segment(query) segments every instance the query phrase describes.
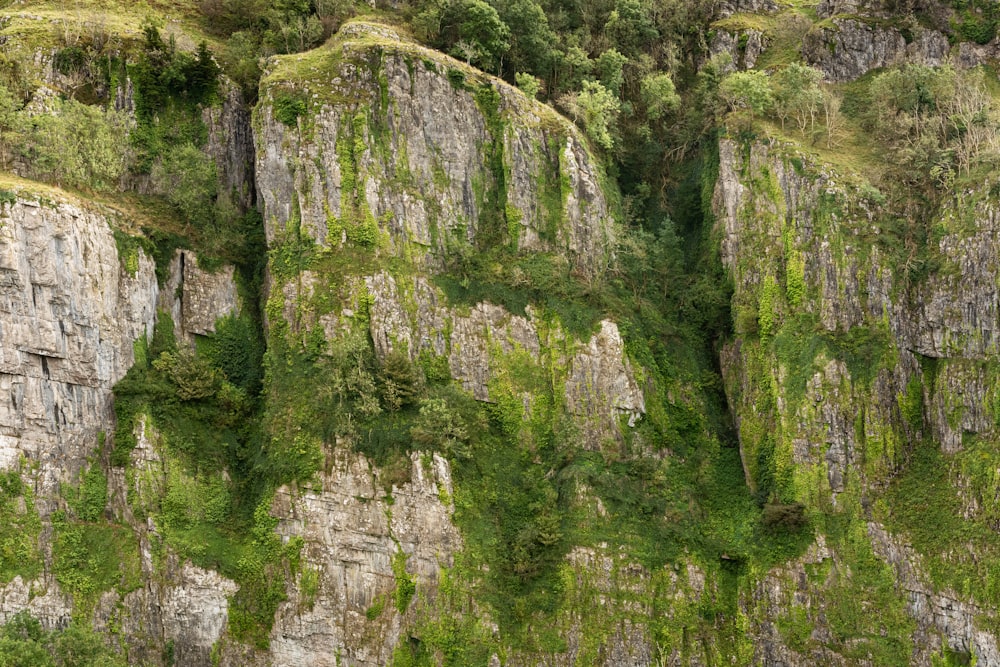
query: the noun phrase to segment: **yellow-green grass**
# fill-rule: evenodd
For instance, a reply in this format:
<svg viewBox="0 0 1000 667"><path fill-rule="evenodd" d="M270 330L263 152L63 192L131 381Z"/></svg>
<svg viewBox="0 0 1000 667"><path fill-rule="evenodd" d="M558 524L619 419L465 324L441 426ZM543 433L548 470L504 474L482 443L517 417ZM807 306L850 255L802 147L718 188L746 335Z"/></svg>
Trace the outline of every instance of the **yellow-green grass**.
<svg viewBox="0 0 1000 667"><path fill-rule="evenodd" d="M0 191L11 192L20 197L43 202L66 203L100 213L115 221L117 227L129 234L139 235L142 228L153 229L170 234L190 237L190 231L170 205L159 197L117 192L113 193L70 189L26 179L4 172L0 172Z"/></svg>
<svg viewBox="0 0 1000 667"><path fill-rule="evenodd" d="M100 40L109 40L127 45L141 39L144 25L151 22L168 35L173 35L181 49L193 50L200 41L206 41L211 46L219 46L219 41L206 31L205 17L200 13L196 0L157 0L134 2L122 0L23 0L0 9L0 36L7 38L7 48L14 50L22 49L55 48Z"/></svg>

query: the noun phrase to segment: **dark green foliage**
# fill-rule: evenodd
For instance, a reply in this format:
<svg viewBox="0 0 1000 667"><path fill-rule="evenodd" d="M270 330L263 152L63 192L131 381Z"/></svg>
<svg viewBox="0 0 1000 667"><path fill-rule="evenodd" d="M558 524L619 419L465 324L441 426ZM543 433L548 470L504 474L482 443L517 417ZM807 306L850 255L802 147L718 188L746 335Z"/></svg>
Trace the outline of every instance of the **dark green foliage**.
<svg viewBox="0 0 1000 667"><path fill-rule="evenodd" d="M292 53L309 49L330 34L330 28L356 12L351 3L322 0L307 2L300 0L279 0L273 3L262 0L203 0L200 4L201 9L210 20L211 29L223 36L240 35L254 43L258 49L272 53Z"/></svg>
<svg viewBox="0 0 1000 667"><path fill-rule="evenodd" d="M126 166L127 140L127 119L124 113L111 109L106 110L71 99L53 99L45 104L51 113L29 113L11 99L9 90L0 85L0 168L7 168L9 158L19 157L28 167L26 175L36 179L69 186L107 190L116 188Z"/></svg>
<svg viewBox="0 0 1000 667"><path fill-rule="evenodd" d="M264 352L264 343L259 329L250 318L230 315L216 322L216 334L200 341L199 350L214 367L219 369L228 381L245 392L250 397L258 396L262 388L263 374L262 360Z"/></svg>
<svg viewBox="0 0 1000 667"><path fill-rule="evenodd" d="M870 660L875 664L896 665L910 664L913 647L912 637L916 624L907 611L904 597L900 595L893 567L874 555L862 518L844 513L822 517L828 542L850 564L850 568L833 568L826 583L824 593L828 602L826 609L826 620L832 633L832 640L844 657L851 662ZM879 609L879 614L873 614L871 609Z"/></svg>
<svg viewBox="0 0 1000 667"><path fill-rule="evenodd" d="M274 530L277 521L270 516L271 490L283 482L310 474L299 466L278 464L274 449L264 448L258 394L261 384L261 333L251 318L252 312L220 321L217 335L201 342L199 355L175 344L170 316L161 312L153 338L125 378L115 386L118 423L111 463L125 466L135 441L132 431L144 414L161 436L167 463L166 485L161 496L144 500L138 511L152 511L168 545L200 566L213 568L241 584L230 608L230 627L237 638L264 649L275 611L285 596L285 581L297 568L300 540L283 544Z"/></svg>
<svg viewBox="0 0 1000 667"><path fill-rule="evenodd" d="M144 29L144 47L135 64L129 67L127 73L134 83L137 125L129 134L135 153L130 169L139 173L152 173L155 185L177 209L187 223L203 229L213 222L216 216L215 208L218 191L214 162L199 149L207 141L207 130L202 120L201 109L217 101L217 94L219 70L203 41L194 55L178 50L172 36L165 42L156 26L148 25Z"/></svg>
<svg viewBox="0 0 1000 667"><path fill-rule="evenodd" d="M1000 11L995 4L990 2L978 3L973 0L957 0L951 4L958 10L955 18L953 27L961 41L971 41L980 44L987 44L996 36L998 19L1000 19Z"/></svg>
<svg viewBox="0 0 1000 667"><path fill-rule="evenodd" d="M181 216L186 225L204 230L214 219L214 207L218 193L217 175L215 162L210 156L204 153L191 141L163 147L159 160L151 168L151 179L154 185L176 209Z"/></svg>
<svg viewBox="0 0 1000 667"><path fill-rule="evenodd" d="M509 49L510 28L500 18L495 8L482 0L446 0L442 2L426 2L424 11L414 19L418 32L437 48L457 58L485 70L495 72L504 53Z"/></svg>
<svg viewBox="0 0 1000 667"><path fill-rule="evenodd" d="M258 55L261 47L259 38L250 32L237 32L229 37L220 58L224 70L229 77L240 86L247 104L252 104L257 101L259 81L262 73L260 68Z"/></svg>
<svg viewBox="0 0 1000 667"><path fill-rule="evenodd" d="M415 446L421 449L441 452L452 458L469 458L471 451L468 446L469 438L469 431L461 414L448 405L448 401L441 398L430 398L421 401L418 417L413 420L409 433Z"/></svg>
<svg viewBox="0 0 1000 667"><path fill-rule="evenodd" d="M276 95L273 102L273 106L275 117L286 126L291 127L295 127L297 122L297 118L305 114L307 108L304 100L296 96L284 93Z"/></svg>
<svg viewBox="0 0 1000 667"><path fill-rule="evenodd" d="M234 577L242 586L233 599L233 606L230 611L230 628L237 639L248 642L260 649L266 649L269 644L269 634L278 605L286 599L285 581L298 567L299 552L302 546L301 537L284 544L274 530L278 521L269 515L271 495L267 493L254 510L252 523L249 527L250 539L246 541L235 560L235 570L222 567L222 572Z"/></svg>
<svg viewBox="0 0 1000 667"><path fill-rule="evenodd" d="M79 46L68 46L58 51L53 60L53 67L63 75L69 75L79 71L85 66L87 59L87 53Z"/></svg>
<svg viewBox="0 0 1000 667"><path fill-rule="evenodd" d="M123 667L128 664L125 657L109 646L102 637L83 624L75 622L62 629L47 631L42 628L40 622L25 610L9 619L0 632L0 665L12 667L117 667Z"/></svg>
<svg viewBox="0 0 1000 667"><path fill-rule="evenodd" d="M913 548L923 556L923 562L936 588L953 590L986 606L996 605L1000 599L1000 540L987 511L963 519L964 503L954 479L963 462L942 454L935 442L920 441L915 444L901 472L893 481L886 496L884 521L891 530L905 534ZM984 456L977 445L958 455L974 475L976 460L982 458L992 475L993 465L989 455Z"/></svg>
<svg viewBox="0 0 1000 667"><path fill-rule="evenodd" d="M504 247L492 252L478 253L465 258L455 257L449 275L435 276L435 282L445 293L451 302L471 305L483 301L503 306L512 313L524 315L529 304L542 305L557 315L562 327L582 339L589 338L606 312L607 304L602 302L607 293L589 286L572 276L570 268L563 258L555 255L537 254L511 256Z"/></svg>
<svg viewBox="0 0 1000 667"><path fill-rule="evenodd" d="M461 70L454 68L449 68L447 72L447 78L451 86L459 90L464 90L466 85L465 80L465 73Z"/></svg>
<svg viewBox="0 0 1000 667"><path fill-rule="evenodd" d="M136 112L142 119L149 119L172 105L195 106L211 102L217 91L219 69L203 41L194 55L178 50L172 35L166 42L157 28L148 24L144 29L145 42L142 56L129 72L136 86Z"/></svg>
<svg viewBox="0 0 1000 667"><path fill-rule="evenodd" d="M923 425L923 385L919 376L915 376L911 377L906 386L905 392L900 398L900 406L901 414L904 420L914 432L921 432Z"/></svg>
<svg viewBox="0 0 1000 667"><path fill-rule="evenodd" d="M942 667L969 667L972 663L972 654L968 651L955 650L948 646L942 646L942 662L933 663Z"/></svg>
<svg viewBox="0 0 1000 667"><path fill-rule="evenodd" d="M771 530L796 532L806 525L805 507L800 503L783 504L779 503L764 504L762 518L763 525Z"/></svg>
<svg viewBox="0 0 1000 667"><path fill-rule="evenodd" d="M0 582L8 582L19 574L26 580L32 579L40 573L42 565L38 541L42 524L35 508L31 489L22 482L20 470L9 470L0 473ZM23 509L19 506L23 500Z"/></svg>
<svg viewBox="0 0 1000 667"><path fill-rule="evenodd" d="M424 374L425 379L430 383L446 383L452 378L447 356L441 355L441 357L426 349L421 351L418 357L418 363Z"/></svg>
<svg viewBox="0 0 1000 667"><path fill-rule="evenodd" d="M381 363L379 374L383 404L387 410L396 411L405 406L412 405L418 393L419 387L419 380L416 370L405 352L399 350L395 350L385 356Z"/></svg>

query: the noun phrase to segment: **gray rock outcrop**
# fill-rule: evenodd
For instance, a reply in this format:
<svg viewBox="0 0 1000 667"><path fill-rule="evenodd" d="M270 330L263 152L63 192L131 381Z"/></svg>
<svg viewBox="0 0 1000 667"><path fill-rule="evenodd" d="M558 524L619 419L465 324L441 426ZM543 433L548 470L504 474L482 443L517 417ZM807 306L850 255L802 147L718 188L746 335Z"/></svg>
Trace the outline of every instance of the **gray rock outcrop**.
<svg viewBox="0 0 1000 667"><path fill-rule="evenodd" d="M799 498L810 506L839 508L838 496L853 485L863 495L860 512L869 508L916 447L937 447L948 457L965 448L967 438L996 438L993 380L995 374L998 255L994 232L996 216L994 199L971 189L937 211L941 233L932 250L943 268L916 282L903 279L889 243L866 246L862 239L880 226L880 207L849 179L814 164L792 164L781 144L754 144L741 156L732 142L722 141L715 203L722 240L722 258L734 277L737 339L723 350L723 375L740 438L744 469L751 487L758 476L760 447L774 446L788 466ZM905 591L906 612L916 623L912 664L930 664L943 645L987 664L996 664L995 610L978 607L970 598L931 585L918 553L880 525L869 520L866 533L875 557L893 567L895 585ZM769 600L754 621L765 664L845 663L842 655L798 654L780 637L773 616L789 614L790 605L806 605L812 635L801 646L830 646L823 629L824 587L809 584L788 567L771 573L758 585L758 600ZM812 323L791 356L776 356L770 343L761 344L756 337L772 334L806 312ZM952 470L948 478L969 519L983 511L969 480ZM872 338L853 364L849 337L863 331ZM801 270L804 296L796 298L792 277ZM812 557L835 562L841 555L816 553ZM783 590L791 585L797 590L791 598ZM819 344L805 353L808 339ZM762 189L759 178L774 179Z"/></svg>
<svg viewBox="0 0 1000 667"><path fill-rule="evenodd" d="M0 384L7 398L0 409L0 468L18 470L33 492L34 507L43 521L39 547L47 563L51 558L53 533L48 521L54 511L65 508L63 488L77 484L82 470L93 462L103 436L114 429L112 388L134 362L134 340L152 335L158 301L164 296L157 283L153 261L136 246L118 248L109 221L121 215L53 190L38 195L22 189L14 202L0 208ZM167 642L175 646L175 657L186 664L209 664L211 648L225 629L229 597L237 587L216 573L168 557L166 567L158 570L150 558L146 525L135 523L135 539L140 544L142 574L149 584L129 593L104 592L92 615L97 630L115 625L128 640L131 657L138 660L148 652L157 660ZM20 575L0 587L0 623L26 608L48 628L64 627L78 612L51 570L45 570L37 580L25 581ZM154 480L160 456L140 425L135 456L145 481ZM177 281L178 293L227 291L222 283L232 286L230 270L209 278L195 272L195 280ZM125 522L134 521L127 504L123 473L113 471L109 486L116 516ZM213 318L210 311L227 299L206 299L187 319L190 334Z"/></svg>
<svg viewBox="0 0 1000 667"><path fill-rule="evenodd" d="M588 449L600 450L602 443L619 441L622 437L620 419L624 418L630 428L645 414L644 396L627 357L617 326L609 320L601 321L599 330L585 343L573 341L567 334L540 321L529 311L527 317L511 314L501 307L484 302L464 310L444 305L444 297L425 278L417 277L402 290L390 274L384 272L364 278L373 300L370 313L370 331L377 353L384 356L398 347L414 360L424 351L447 358L451 376L478 400L490 401L490 381L503 364L502 357L516 352L525 353L533 363L550 365L548 373L563 382L567 411L578 419L582 441Z"/></svg>
<svg viewBox="0 0 1000 667"><path fill-rule="evenodd" d="M0 390L7 398L0 408L0 465L7 469L16 468L21 457L38 466L35 483L38 509L45 516L55 509L61 483L73 483L96 446L98 433L109 431L112 402L111 388L133 364L133 340L152 333L158 289L152 260L137 250L130 268L120 256L105 215L69 199L54 201L24 193L12 204L4 205L0 215Z"/></svg>
<svg viewBox="0 0 1000 667"><path fill-rule="evenodd" d="M827 80L836 82L851 81L874 69L910 62L930 66L939 66L947 62L950 46L947 37L940 32L919 28L914 31L911 42L898 29L849 17L836 17L831 20L832 26L818 26L807 33L802 46L802 53L807 62L823 72Z"/></svg>
<svg viewBox="0 0 1000 667"><path fill-rule="evenodd" d="M393 253L438 265L461 246L476 245L479 238L503 239L525 252L561 252L582 272L599 275L607 266L614 238L613 223L601 183L602 176L577 129L546 106L526 98L513 87L430 50L401 40L388 28L354 22L302 65L300 56L275 64L263 81L262 103L255 111L258 188L265 208L268 242L273 242L291 220L321 246L337 245L360 225L376 225ZM291 98L304 100L309 110L290 127L276 117L276 102Z"/></svg>
<svg viewBox="0 0 1000 667"><path fill-rule="evenodd" d="M317 488L305 489L280 488L275 498L273 513L280 518L279 533L304 539L303 572L316 573L315 590L309 591L292 581L287 602L278 608L269 655L263 664L291 664L316 667L340 664L345 660L359 667L375 667L389 663L404 623L393 599L398 585L395 560L405 563L405 572L416 583L416 596L434 595L441 568L453 565L453 557L463 544L451 517L453 510L449 500L453 494L449 463L438 455L411 454L410 481L386 489L365 457L338 450L330 470L324 473Z"/></svg>
<svg viewBox="0 0 1000 667"><path fill-rule="evenodd" d="M167 278L158 299L158 308L170 313L174 323L176 339L194 343L194 337L214 333L216 321L222 317L238 314L240 309L239 298L232 265L225 265L211 272L201 269L198 265L196 254L190 251L178 249L169 265Z"/></svg>

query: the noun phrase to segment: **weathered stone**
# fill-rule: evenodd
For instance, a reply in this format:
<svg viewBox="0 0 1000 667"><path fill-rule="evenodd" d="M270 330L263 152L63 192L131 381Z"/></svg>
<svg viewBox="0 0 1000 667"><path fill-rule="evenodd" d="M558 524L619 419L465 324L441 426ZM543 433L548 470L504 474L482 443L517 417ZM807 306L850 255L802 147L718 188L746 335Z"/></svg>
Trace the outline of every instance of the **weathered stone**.
<svg viewBox="0 0 1000 667"><path fill-rule="evenodd" d="M605 320L600 323L600 329L585 346L578 348L570 363L570 368L565 391L567 410L583 422L583 443L587 448L597 450L604 440L619 438L618 421L621 417L627 418L628 426L633 427L645 412L644 396L636 381L617 327L613 322Z"/></svg>
<svg viewBox="0 0 1000 667"><path fill-rule="evenodd" d="M760 377L762 347L752 339L752 321L737 324L750 335L725 347L722 365L749 482L755 443L743 439L760 436L745 424L761 422L755 411L763 391L772 397L774 413L763 418L773 425L775 442L790 443L794 475L818 468L825 471L830 495L811 478L798 480L800 496L821 507L852 483L864 494L877 495L898 463L926 431L947 455L961 449L966 434L995 439L993 372L996 349L998 251L995 207L990 198L971 191L957 197L937 213L941 236L936 249L943 266L923 281L912 283L895 278L891 259L874 247L864 248L860 238L878 224L878 209L836 173L802 163L793 167L779 145L756 144L742 154L726 140L720 146L720 174L715 195L723 258L735 279L734 303L758 315L763 288L779 266L787 279L791 258L801 258L806 297L795 308L814 314L819 327L833 337L865 327L869 334L888 337L878 366L854 369L869 376L867 381L852 376L847 364L819 351L812 360L764 359L768 377ZM972 653L980 663L995 664L997 643L991 610L978 607L950 591L937 591L929 583L919 555L876 523L868 523L868 533L875 555L893 567L898 584L906 591L906 609L918 626L912 664L929 665L945 641L952 650ZM754 620L760 662L767 664L847 664L839 653L800 655L784 644L773 619L794 604L812 604L813 640L826 647L822 583L807 584L794 562L768 574L756 589L757 611ZM789 385L792 363L812 365L801 396ZM956 488L969 517L979 511L974 491ZM793 306L771 305L777 328ZM791 595L784 587L799 581ZM774 179L760 188L760 178Z"/></svg>
<svg viewBox="0 0 1000 667"><path fill-rule="evenodd" d="M461 540L451 520L452 506L443 500L453 495L449 463L438 455L411 454L410 480L385 489L379 473L364 457L338 450L332 453L333 460L328 471L322 474L317 488L280 488L275 498L273 513L281 520L277 531L286 536L301 536L305 543L302 553L304 568L318 573L318 590L311 599L293 582L289 589L289 600L279 607L266 663L311 666L350 664L364 667L388 664L400 633L401 617L394 605L395 578L392 561L405 553L407 573L415 577L418 596L433 594L441 567L451 567L453 555L461 548ZM382 611L371 619L366 611L381 604Z"/></svg>
<svg viewBox="0 0 1000 667"><path fill-rule="evenodd" d="M617 326L608 320L602 321L599 330L585 344L577 345L571 357L562 353L564 334L550 332L550 338L543 342L539 331L545 328L528 311L528 318L511 314L501 307L483 302L467 310L445 306L443 296L423 277L416 278L402 289L390 274L382 272L364 279L373 302L370 307L370 332L377 353L382 357L396 349L404 351L415 361L422 351L447 357L451 374L478 400L490 401L489 386L496 369L497 356L523 351L537 364L546 360L557 367L569 366L564 389L567 411L578 418L584 445L597 451L604 442L620 440L619 417L626 417L630 428L645 412L644 397L627 356ZM540 355L544 345L548 355Z"/></svg>
<svg viewBox="0 0 1000 667"><path fill-rule="evenodd" d="M170 264L167 278L158 300L158 308L170 313L174 323L174 332L177 339L193 343L196 335L204 336L214 333L216 320L224 316L237 314L240 310L238 292L234 277L234 266L225 265L212 272L204 271L198 266L196 254L186 250L177 250Z"/></svg>
<svg viewBox="0 0 1000 667"><path fill-rule="evenodd" d="M903 34L897 29L852 18L841 17L831 19L832 26L819 26L807 33L802 45L802 54L809 63L822 71L828 80L837 82L854 80L870 70L909 62L932 66L940 66L946 62L950 48L947 37L940 32L916 28L909 44Z"/></svg>
<svg viewBox="0 0 1000 667"><path fill-rule="evenodd" d="M727 17L733 14L740 13L770 13L778 10L778 4L773 0L720 0L717 4L716 11L716 15L721 18Z"/></svg>
<svg viewBox="0 0 1000 667"><path fill-rule="evenodd" d="M614 237L612 218L600 182L600 171L576 129L546 106L528 99L507 83L483 75L436 52L397 39L391 29L364 23L351 23L327 47L330 59L340 58L340 64L320 81L308 74L290 85L308 97L318 85L324 95L344 96L344 103L315 105L308 113L309 132L283 125L274 116L270 78L264 77L263 104L256 110L258 183L264 205L268 240L272 243L292 216L295 201L302 230L322 246L341 243L340 234L329 235L331 226L362 224L368 215L386 237L394 253L435 265L453 252L456 245L475 244L480 234L503 235L513 231L517 247L524 252L551 251L565 253L578 270L593 275L603 272L609 260ZM506 209L483 214L484 189L505 186ZM506 184L496 182L497 175L488 167L490 146L502 143L502 158L510 176ZM489 88L497 95L498 107L494 112L477 102L477 91ZM543 193L548 173L559 174L554 194ZM459 86L448 77L464 77L465 83ZM344 202L351 202L352 210L343 210ZM294 66L293 60L276 68Z"/></svg>
<svg viewBox="0 0 1000 667"><path fill-rule="evenodd" d="M708 51L713 56L724 53L730 56L731 62L723 70L723 74L738 70L753 69L757 59L767 46L768 40L760 30L748 29L737 33L733 33L725 30L716 30Z"/></svg>
<svg viewBox="0 0 1000 667"><path fill-rule="evenodd" d="M96 445L98 432L110 430L111 386L122 377L133 362L133 340L152 333L157 290L152 261L139 251L131 260L134 271L130 273L119 256L109 224L101 214L67 201L43 204L26 194L4 209L0 221L0 387L7 398L0 407L0 462L5 467L16 466L20 456L38 464L36 493L38 510L46 517L55 507L60 483L72 483Z"/></svg>
<svg viewBox="0 0 1000 667"><path fill-rule="evenodd" d="M23 458L38 468L30 472L35 504L46 525L50 513L62 505L60 485L73 484L97 447L100 434L113 431L112 388L133 363L133 340L151 335L159 293L152 260L138 249L121 258L106 216L94 207L66 199L42 202L24 193L13 204L4 206L0 220L0 383L9 398L0 409L0 449L3 468L17 467ZM95 629L117 623L136 653L158 660L167 641L175 643L175 657L186 664L210 664L209 652L226 624L227 599L237 588L215 573L179 563L154 577L153 563L148 557L142 562L145 576L162 580L162 586L148 586L123 598L113 591L102 595L94 615ZM73 613L72 599L62 593L51 572L34 581L25 583L20 577L0 588L0 622L26 608L48 628L65 627ZM125 502L124 476L119 470L108 481L118 517L132 519ZM140 424L136 456L146 471L159 460ZM51 528L44 527L40 545L44 554L50 552ZM208 313L204 304L193 313Z"/></svg>
<svg viewBox="0 0 1000 667"><path fill-rule="evenodd" d="M251 127L249 110L243 100L239 87L226 77L221 77L220 84L221 105L203 108L202 115L208 134L205 150L215 162L222 193L232 197L235 204L244 210L250 209L255 201L254 156L254 139Z"/></svg>

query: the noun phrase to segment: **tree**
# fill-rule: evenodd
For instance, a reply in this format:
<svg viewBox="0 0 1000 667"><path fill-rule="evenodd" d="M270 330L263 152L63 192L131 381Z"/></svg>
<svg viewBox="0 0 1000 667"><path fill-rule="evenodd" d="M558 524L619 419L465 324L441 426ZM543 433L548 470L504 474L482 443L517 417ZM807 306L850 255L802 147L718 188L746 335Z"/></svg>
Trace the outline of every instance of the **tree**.
<svg viewBox="0 0 1000 667"><path fill-rule="evenodd" d="M819 86L823 75L818 69L798 63L792 63L775 74L772 80L774 92L774 108L780 120L783 129L787 118L794 118L801 132L805 132L807 126L811 128L815 126L816 117L823 105L823 93Z"/></svg>
<svg viewBox="0 0 1000 667"><path fill-rule="evenodd" d="M628 62L628 58L615 49L609 49L600 54L596 60L596 70L602 84L615 95L620 97L621 93L622 85L624 81L624 66Z"/></svg>
<svg viewBox="0 0 1000 667"><path fill-rule="evenodd" d="M520 72L515 73L515 80L519 89L521 89L524 94L531 99L536 99L541 87L541 81L536 77L528 73Z"/></svg>
<svg viewBox="0 0 1000 667"><path fill-rule="evenodd" d="M570 94L563 97L560 102L583 127L588 136L598 145L607 150L613 148L612 128L620 111L620 102L610 91L601 84L595 81L583 81L583 91L576 94Z"/></svg>
<svg viewBox="0 0 1000 667"><path fill-rule="evenodd" d="M126 115L112 110L106 112L97 107L86 105L74 100L52 100L49 112L31 116L27 140L22 150L28 158L34 176L47 179L62 184L99 189L109 189L115 186L124 170L128 152Z"/></svg>
<svg viewBox="0 0 1000 667"><path fill-rule="evenodd" d="M502 56L509 47L510 31L500 18L496 10L482 0L453 0L439 10L438 46L449 51L453 56L461 58L485 70L498 71Z"/></svg>
<svg viewBox="0 0 1000 667"><path fill-rule="evenodd" d="M448 455L466 459L470 453L468 449L469 434L462 416L452 410L444 399L432 398L421 401L419 414L410 431L413 441L422 448L442 451Z"/></svg>
<svg viewBox="0 0 1000 667"><path fill-rule="evenodd" d="M389 411L394 412L412 403L417 395L419 388L419 380L413 365L405 352L398 350L392 350L382 361L379 376L380 376L383 402Z"/></svg>
<svg viewBox="0 0 1000 667"><path fill-rule="evenodd" d="M616 0L614 9L610 13L607 20L605 31L617 48L630 56L636 56L645 50L648 45L658 39L659 32L648 14L647 5L639 0Z"/></svg>
<svg viewBox="0 0 1000 667"><path fill-rule="evenodd" d="M168 200L189 222L202 227L212 221L213 208L217 192L217 182L215 161L189 141L167 150L162 159L154 165L152 172L152 181L157 190L165 195Z"/></svg>
<svg viewBox="0 0 1000 667"><path fill-rule="evenodd" d="M548 18L542 8L532 0L511 0L496 4L500 18L509 29L510 48L505 57L505 73L520 71L546 77L550 74L553 63L553 50L558 40L549 26Z"/></svg>
<svg viewBox="0 0 1000 667"><path fill-rule="evenodd" d="M750 123L757 116L766 112L772 106L773 98L769 77L763 72L750 70L732 73L723 79L719 88L720 95L724 99L731 110L746 110L749 114Z"/></svg>
<svg viewBox="0 0 1000 667"><path fill-rule="evenodd" d="M652 120L658 120L666 114L675 110L680 106L680 97L676 92L674 84L669 74L663 73L658 73L644 77L640 86L640 94L646 108L647 116Z"/></svg>

